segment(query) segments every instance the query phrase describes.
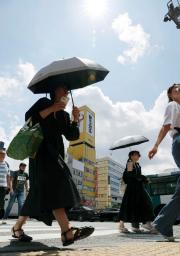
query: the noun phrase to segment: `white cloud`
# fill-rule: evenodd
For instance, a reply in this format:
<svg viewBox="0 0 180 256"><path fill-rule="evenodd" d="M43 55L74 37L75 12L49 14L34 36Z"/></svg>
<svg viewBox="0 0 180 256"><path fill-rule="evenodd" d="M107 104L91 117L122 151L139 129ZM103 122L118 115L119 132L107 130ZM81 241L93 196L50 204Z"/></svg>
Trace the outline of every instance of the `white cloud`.
<svg viewBox="0 0 180 256"><path fill-rule="evenodd" d="M1 104L0 114L1 112L0 127L0 141L5 141L6 148L10 142L15 135L23 124L23 120L18 116L20 115L24 116L25 109L25 103L29 101L26 94L27 92L27 86L30 81L35 73L35 69L33 65L27 62L23 63L21 60L17 66L15 75L8 75L0 76L0 101L3 102L3 107ZM7 157L7 160L13 170L19 167L19 161L14 160ZM17 109L20 109L21 112L17 112Z"/></svg>
<svg viewBox="0 0 180 256"><path fill-rule="evenodd" d="M162 122L164 110L167 103L166 94L164 91L155 102L153 108L149 110L146 110L142 102L137 101L127 102L113 102L109 97L104 95L102 91L97 87L92 86L83 89L77 90L74 94L75 103L80 106L87 105L96 113L96 148L98 157L110 155L110 153L108 149L113 142L121 137L136 134L141 134L150 139L150 142L145 144L139 145L138 148L142 154L142 158L141 160L144 172L149 172L166 169L166 168L175 167L175 165L171 155L171 140L168 136L162 144L156 157L151 161L148 160L147 155L148 151L153 144L157 135ZM4 99L4 105L0 107L1 116L0 123L0 140L4 140L7 146L12 138L23 124L23 116L28 104L34 102L33 98L28 97L26 93L27 89L27 84L34 74L35 70L32 64L28 63L20 63L17 68L17 76L1 77L0 82L0 99ZM124 165L127 159L128 149L124 149L113 152L113 158ZM19 161L8 160L12 164L12 168L18 165ZM17 102L18 97L24 97L24 102ZM17 104L20 111L16 110ZM2 88L5 88L2 95ZM14 92L9 96L10 91ZM11 104L8 105L9 101Z"/></svg>
<svg viewBox="0 0 180 256"><path fill-rule="evenodd" d="M127 102L116 102L114 103L106 96L102 92L98 87L91 86L77 91L74 94L74 99L78 106L87 105L96 113L96 144L97 156L100 157L108 155L110 156L110 151L108 150L112 143L123 136L139 134L149 138L150 142L134 147L140 150L142 154L142 158L141 160L144 172L149 173L160 171L164 170L164 169L176 167L171 154L171 140L169 136L163 141L158 152L158 153L154 159L150 161L147 156L148 152L153 145L163 121L163 117L166 104L167 104L166 93L164 92L159 96L155 103L153 108L149 110L146 110L143 104L137 101ZM118 150L112 152L112 157L124 165L126 161L129 149Z"/></svg>
<svg viewBox="0 0 180 256"><path fill-rule="evenodd" d="M30 81L35 73L35 69L33 65L32 64L27 62L25 63L20 62L17 66L16 74L13 77L12 75L0 76L0 97L2 97L4 96L8 98L15 98L17 101L18 97L22 97L23 95L20 96L20 93L21 95L23 89L26 89L27 85Z"/></svg>
<svg viewBox="0 0 180 256"><path fill-rule="evenodd" d="M142 57L150 47L150 35L145 32L143 28L140 24L134 25L133 26L132 21L129 16L128 13L123 13L125 14L121 14L116 18L115 18L112 24L112 28L116 34L117 34L120 41L125 43L128 45L128 49L124 50L122 54L118 56L117 60L122 64L131 63L136 63L140 57Z"/></svg>
<svg viewBox="0 0 180 256"><path fill-rule="evenodd" d="M7 137L6 132L4 128L0 126L0 141L6 142L7 141Z"/></svg>
<svg viewBox="0 0 180 256"><path fill-rule="evenodd" d="M7 147L13 138L18 132L22 126L22 125L18 117L19 116L8 114L8 123L9 129L7 130L4 128L0 126L0 141L6 142L5 143L5 147ZM20 161L15 160L8 157L6 157L6 160L9 164L11 169L13 170L18 169L18 168ZM27 160L24 161L27 163Z"/></svg>
<svg viewBox="0 0 180 256"><path fill-rule="evenodd" d="M0 97L3 96L9 97L13 95L13 92L17 90L19 85L18 81L14 78L8 78L10 77L4 78L6 77L0 77Z"/></svg>
<svg viewBox="0 0 180 256"><path fill-rule="evenodd" d="M27 85L28 85L31 80L35 74L36 70L35 72L35 68L32 64L28 62L24 63L21 61L20 60L18 67L18 73L20 81L21 81Z"/></svg>
<svg viewBox="0 0 180 256"><path fill-rule="evenodd" d="M12 123L14 122L11 123L11 128L9 133L8 136L6 143L6 145L9 145L10 142L13 138L18 132L22 126L23 125L19 123L18 125L17 122ZM21 163L22 161L21 161L15 160L11 158L7 157L7 161L9 164L11 169L14 170L18 169L20 161ZM27 164L28 160L28 159L24 160L23 161L24 162L26 162Z"/></svg>

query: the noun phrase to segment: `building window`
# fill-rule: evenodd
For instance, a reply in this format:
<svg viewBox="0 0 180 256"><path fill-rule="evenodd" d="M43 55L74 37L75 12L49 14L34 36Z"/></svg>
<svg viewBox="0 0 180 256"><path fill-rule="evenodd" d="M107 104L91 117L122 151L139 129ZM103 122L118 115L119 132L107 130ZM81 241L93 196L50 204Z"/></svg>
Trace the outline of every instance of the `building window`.
<svg viewBox="0 0 180 256"><path fill-rule="evenodd" d="M118 192L119 192L119 189L113 188L111 188L111 191Z"/></svg>

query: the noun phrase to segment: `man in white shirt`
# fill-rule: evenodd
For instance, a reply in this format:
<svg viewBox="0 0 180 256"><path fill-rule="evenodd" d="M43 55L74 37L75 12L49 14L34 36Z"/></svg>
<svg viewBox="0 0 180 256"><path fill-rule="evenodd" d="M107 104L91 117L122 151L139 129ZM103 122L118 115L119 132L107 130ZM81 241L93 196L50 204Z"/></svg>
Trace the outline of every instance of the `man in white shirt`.
<svg viewBox="0 0 180 256"><path fill-rule="evenodd" d="M2 219L4 215L4 202L5 196L9 187L10 190L10 182L11 184L10 177L10 172L8 164L5 161L6 152L4 148L2 149L1 147L0 152L0 219Z"/></svg>
<svg viewBox="0 0 180 256"><path fill-rule="evenodd" d="M169 100L169 104L167 106L165 113L164 122L162 127L160 131L156 142L154 146L150 151L148 156L151 160L157 152L160 144L169 131L171 137L173 141L172 146L172 153L174 160L180 169L180 84L175 84L169 88L167 92ZM174 241L173 232L173 225L180 214L180 180L179 178L177 185L175 193L172 198L170 202L161 210L159 214L156 218L153 223L154 229L158 231L169 241Z"/></svg>

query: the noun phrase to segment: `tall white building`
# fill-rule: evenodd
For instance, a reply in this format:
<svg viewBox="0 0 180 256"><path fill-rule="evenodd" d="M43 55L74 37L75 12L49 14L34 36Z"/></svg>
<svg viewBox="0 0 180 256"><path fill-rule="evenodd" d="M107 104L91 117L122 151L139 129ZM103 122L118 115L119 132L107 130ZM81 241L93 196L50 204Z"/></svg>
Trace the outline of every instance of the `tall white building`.
<svg viewBox="0 0 180 256"><path fill-rule="evenodd" d="M122 200L122 194L120 190L120 187L122 175L125 167L119 163L115 161L109 157L103 157L105 158L101 158L97 159L97 165L96 186L96 206L99 210L100 209L108 207L119 206Z"/></svg>
<svg viewBox="0 0 180 256"><path fill-rule="evenodd" d="M83 196L82 195L83 184L84 170L84 163L75 159L73 159L71 155L68 154L67 156L67 160L66 160L71 172L74 183L75 183L79 193L82 199Z"/></svg>

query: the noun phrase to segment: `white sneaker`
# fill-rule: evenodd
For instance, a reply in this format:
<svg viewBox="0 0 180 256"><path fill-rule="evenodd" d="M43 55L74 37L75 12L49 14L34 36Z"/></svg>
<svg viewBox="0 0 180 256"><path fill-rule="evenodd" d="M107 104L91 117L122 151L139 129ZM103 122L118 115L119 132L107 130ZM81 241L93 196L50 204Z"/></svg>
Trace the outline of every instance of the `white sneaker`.
<svg viewBox="0 0 180 256"><path fill-rule="evenodd" d="M162 237L166 240L164 241L171 242L175 242L175 237L172 236L168 237L170 236L166 236L162 234L153 226L152 225L152 229L150 231L151 234L158 234L156 235L160 234L162 236L164 236Z"/></svg>
<svg viewBox="0 0 180 256"><path fill-rule="evenodd" d="M175 237L171 236L172 237L164 236L163 234L164 239L168 242L175 242Z"/></svg>
<svg viewBox="0 0 180 256"><path fill-rule="evenodd" d="M132 228L132 231L137 234L141 234L144 233L144 230L142 230L138 228Z"/></svg>
<svg viewBox="0 0 180 256"><path fill-rule="evenodd" d="M154 227L153 226L151 230L149 230L150 235L151 234L154 234L157 235L161 233Z"/></svg>
<svg viewBox="0 0 180 256"><path fill-rule="evenodd" d="M130 233L130 232L127 228L123 227L119 227L119 232L122 233Z"/></svg>
<svg viewBox="0 0 180 256"><path fill-rule="evenodd" d="M150 231L154 228L153 227L150 223L145 223L147 224L142 224L141 227Z"/></svg>
<svg viewBox="0 0 180 256"><path fill-rule="evenodd" d="M3 219L0 223L2 225L4 225L8 223L4 220Z"/></svg>

